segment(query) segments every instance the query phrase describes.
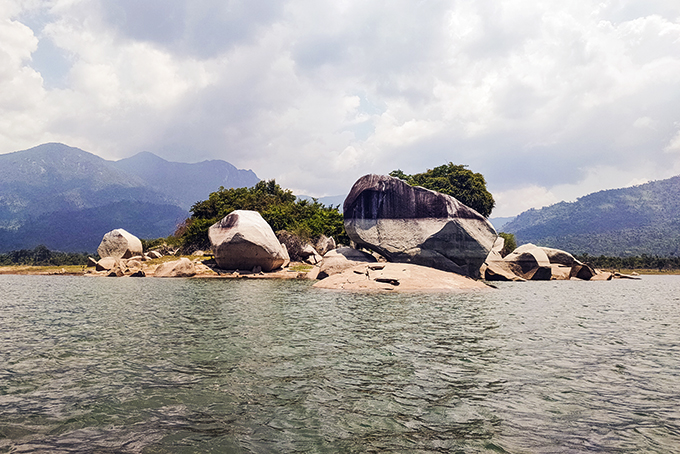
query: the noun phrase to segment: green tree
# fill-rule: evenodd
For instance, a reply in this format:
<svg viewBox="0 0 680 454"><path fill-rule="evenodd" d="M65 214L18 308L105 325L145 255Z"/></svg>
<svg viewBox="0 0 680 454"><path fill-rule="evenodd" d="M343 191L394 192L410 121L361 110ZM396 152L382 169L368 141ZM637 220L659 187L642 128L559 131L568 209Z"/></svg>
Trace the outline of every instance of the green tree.
<svg viewBox="0 0 680 454"><path fill-rule="evenodd" d="M516 240L514 234L502 232L498 235L504 239L504 246L501 252L501 256L504 257L513 252L517 247Z"/></svg>
<svg viewBox="0 0 680 454"><path fill-rule="evenodd" d="M472 208L485 217L490 215L495 205L493 197L486 187L486 181L481 173L475 173L468 169L466 165L455 165L451 162L419 174L409 175L400 170L391 171L389 175L398 178L413 186L419 186L453 196L462 203Z"/></svg>

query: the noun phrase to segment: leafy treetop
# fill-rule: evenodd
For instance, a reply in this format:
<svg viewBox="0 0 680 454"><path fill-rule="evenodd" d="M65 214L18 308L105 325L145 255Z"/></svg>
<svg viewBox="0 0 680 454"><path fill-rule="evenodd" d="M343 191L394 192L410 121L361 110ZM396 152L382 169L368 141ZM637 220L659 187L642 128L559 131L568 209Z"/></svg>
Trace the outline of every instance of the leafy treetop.
<svg viewBox="0 0 680 454"><path fill-rule="evenodd" d="M466 165L456 165L450 163L413 175L408 175L400 170L391 171L389 175L400 179L413 186L419 186L455 197L460 202L472 208L485 217L489 216L495 205L492 194L486 188L485 178L479 173L475 173L468 169Z"/></svg>

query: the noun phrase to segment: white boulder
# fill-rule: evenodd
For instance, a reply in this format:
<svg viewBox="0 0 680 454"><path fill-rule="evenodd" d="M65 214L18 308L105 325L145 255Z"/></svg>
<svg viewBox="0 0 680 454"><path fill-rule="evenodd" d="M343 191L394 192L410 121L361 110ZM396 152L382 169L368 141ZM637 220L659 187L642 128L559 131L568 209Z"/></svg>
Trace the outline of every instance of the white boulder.
<svg viewBox="0 0 680 454"><path fill-rule="evenodd" d="M124 259L143 254L143 249L141 241L137 237L122 229L115 229L105 234L97 250L98 253L101 258L107 257L111 257L119 259L124 258Z"/></svg>
<svg viewBox="0 0 680 454"><path fill-rule="evenodd" d="M209 237L217 266L224 269L250 270L259 265L263 271L269 271L279 268L289 261L288 254L276 237L272 229L258 212L244 210L236 210L209 228Z"/></svg>

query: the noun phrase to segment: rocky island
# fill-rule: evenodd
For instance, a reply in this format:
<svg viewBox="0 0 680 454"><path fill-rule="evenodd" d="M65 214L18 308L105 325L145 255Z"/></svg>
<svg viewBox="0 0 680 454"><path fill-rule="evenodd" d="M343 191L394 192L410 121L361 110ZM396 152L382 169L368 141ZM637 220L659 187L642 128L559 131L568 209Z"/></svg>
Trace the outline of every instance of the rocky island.
<svg viewBox="0 0 680 454"><path fill-rule="evenodd" d="M143 253L140 240L122 228L106 233L98 249L101 260L91 262L87 275L145 277L300 278L318 280L314 287L326 289L391 291L442 290L488 288L487 281L568 280L606 280L614 278L613 274L592 269L564 251L525 244L506 256L502 257L503 240L484 216L451 196L420 187L413 187L394 176L366 175L356 182L344 203L344 224L352 245L337 247L333 238L323 237L314 244L293 244L288 236L276 235L271 227L257 211L235 210L209 228L210 252L197 251L192 259L175 257L157 250ZM286 242L296 249L295 256L304 259L292 266Z"/></svg>

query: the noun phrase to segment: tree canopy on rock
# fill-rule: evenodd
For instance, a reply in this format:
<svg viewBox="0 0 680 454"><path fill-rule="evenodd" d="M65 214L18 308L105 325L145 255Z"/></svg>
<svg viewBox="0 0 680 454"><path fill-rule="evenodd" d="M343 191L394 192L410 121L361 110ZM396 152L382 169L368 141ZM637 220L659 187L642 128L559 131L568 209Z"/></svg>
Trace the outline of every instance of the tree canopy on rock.
<svg viewBox="0 0 680 454"><path fill-rule="evenodd" d="M408 175L400 170L391 171L389 175L400 179L413 186L419 186L455 197L457 200L475 210L485 217L490 215L495 205L492 194L487 190L485 178L479 173L475 173L468 169L466 165L457 165L450 163L430 169L425 172L412 175Z"/></svg>
<svg viewBox="0 0 680 454"><path fill-rule="evenodd" d="M218 191L211 193L208 199L194 204L191 208L192 216L183 223L175 234L181 237L182 245L203 248L209 247L208 228L235 210L250 210L259 212L275 232L285 230L304 238L310 239L325 235L342 241L346 237L342 215L337 207L323 205L314 199L310 200L300 200L290 190L282 188L273 180L261 181L251 188L228 188L220 187Z"/></svg>

